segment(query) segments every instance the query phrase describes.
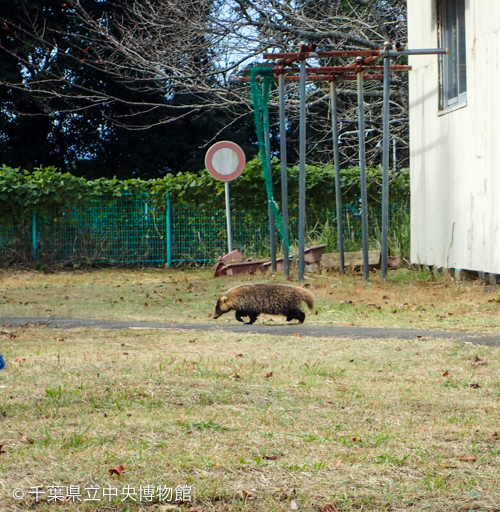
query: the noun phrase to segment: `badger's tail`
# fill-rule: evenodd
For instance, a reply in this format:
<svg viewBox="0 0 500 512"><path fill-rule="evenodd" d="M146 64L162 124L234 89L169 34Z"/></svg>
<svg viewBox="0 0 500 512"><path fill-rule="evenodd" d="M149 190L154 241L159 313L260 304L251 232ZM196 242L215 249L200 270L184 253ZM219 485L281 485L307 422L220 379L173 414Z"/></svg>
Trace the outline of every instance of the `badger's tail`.
<svg viewBox="0 0 500 512"><path fill-rule="evenodd" d="M302 299L306 304L311 312L314 312L315 308L315 300L313 295L308 291L303 288L301 288L301 297Z"/></svg>

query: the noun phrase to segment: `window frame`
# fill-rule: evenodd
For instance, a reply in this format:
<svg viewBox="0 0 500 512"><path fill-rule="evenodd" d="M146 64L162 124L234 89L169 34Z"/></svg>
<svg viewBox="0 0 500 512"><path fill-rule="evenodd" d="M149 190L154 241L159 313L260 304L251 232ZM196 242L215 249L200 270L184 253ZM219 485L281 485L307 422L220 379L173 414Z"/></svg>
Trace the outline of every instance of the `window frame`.
<svg viewBox="0 0 500 512"><path fill-rule="evenodd" d="M466 48L465 9L465 0L439 0L438 4L439 24L439 42L441 47L449 48L449 55L440 56L439 62L440 66L439 109L444 113L465 106L467 102L467 71Z"/></svg>

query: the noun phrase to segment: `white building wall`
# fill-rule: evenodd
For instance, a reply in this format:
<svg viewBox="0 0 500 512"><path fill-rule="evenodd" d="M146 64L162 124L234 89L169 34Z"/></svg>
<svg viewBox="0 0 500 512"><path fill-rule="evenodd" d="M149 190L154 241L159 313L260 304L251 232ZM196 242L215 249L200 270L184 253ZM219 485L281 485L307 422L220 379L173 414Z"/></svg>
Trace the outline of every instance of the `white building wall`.
<svg viewBox="0 0 500 512"><path fill-rule="evenodd" d="M416 56L409 58L413 69L410 73L410 159L411 181L411 262L443 267L475 270L500 274L500 0L484 0L477 2L466 0L467 82L467 106L444 114L439 112L438 56ZM409 49L438 47L438 30L435 1L408 0Z"/></svg>

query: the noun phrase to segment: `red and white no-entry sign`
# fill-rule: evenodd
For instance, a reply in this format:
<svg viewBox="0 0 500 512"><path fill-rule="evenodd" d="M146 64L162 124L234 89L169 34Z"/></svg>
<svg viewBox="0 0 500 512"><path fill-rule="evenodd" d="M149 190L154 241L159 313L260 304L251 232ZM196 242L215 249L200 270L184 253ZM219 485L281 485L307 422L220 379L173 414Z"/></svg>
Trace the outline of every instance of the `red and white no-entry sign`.
<svg viewBox="0 0 500 512"><path fill-rule="evenodd" d="M210 147L205 156L205 165L210 174L216 179L222 181L231 181L237 178L243 172L246 161L245 155L240 146L233 142L229 141L222 141L216 143Z"/></svg>

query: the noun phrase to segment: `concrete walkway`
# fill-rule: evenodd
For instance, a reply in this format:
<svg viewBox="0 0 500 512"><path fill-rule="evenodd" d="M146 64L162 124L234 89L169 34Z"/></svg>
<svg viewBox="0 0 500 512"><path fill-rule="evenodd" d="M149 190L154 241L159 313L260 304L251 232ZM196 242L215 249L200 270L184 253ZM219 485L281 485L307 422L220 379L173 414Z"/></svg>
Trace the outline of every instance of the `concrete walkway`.
<svg viewBox="0 0 500 512"><path fill-rule="evenodd" d="M104 329L172 329L217 332L253 333L270 335L291 336L298 334L302 336L321 337L360 338L387 339L391 338L402 339L435 338L452 340L462 343L468 342L473 344L495 346L500 347L500 335L474 332L425 330L420 329L380 328L372 327L338 326L298 324L290 325L259 325L227 324L214 322L209 324L193 323L169 323L142 321L119 321L77 318L37 317L0 317L0 326L18 327L32 325L43 325L50 328L67 329L82 327L88 327Z"/></svg>

